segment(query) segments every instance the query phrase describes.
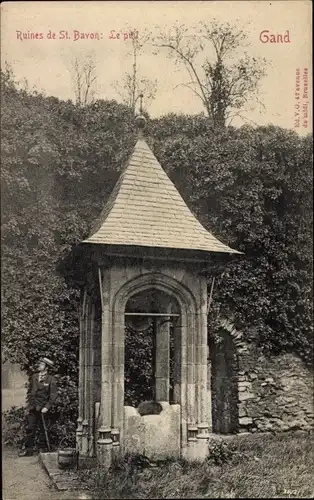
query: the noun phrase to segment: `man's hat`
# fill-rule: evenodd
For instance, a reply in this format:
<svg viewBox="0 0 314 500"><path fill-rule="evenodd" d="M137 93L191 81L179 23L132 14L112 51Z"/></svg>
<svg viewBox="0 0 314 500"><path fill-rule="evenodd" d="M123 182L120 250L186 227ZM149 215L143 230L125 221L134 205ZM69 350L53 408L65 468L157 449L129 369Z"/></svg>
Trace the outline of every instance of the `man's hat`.
<svg viewBox="0 0 314 500"><path fill-rule="evenodd" d="M54 365L54 363L48 358L44 357L39 360L43 362L47 365L51 367L55 366Z"/></svg>

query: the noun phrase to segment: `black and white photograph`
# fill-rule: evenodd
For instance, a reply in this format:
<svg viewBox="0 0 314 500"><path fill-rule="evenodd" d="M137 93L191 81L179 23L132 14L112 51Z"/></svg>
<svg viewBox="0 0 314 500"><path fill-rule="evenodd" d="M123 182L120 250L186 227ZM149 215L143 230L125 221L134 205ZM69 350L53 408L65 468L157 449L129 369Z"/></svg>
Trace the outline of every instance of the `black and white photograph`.
<svg viewBox="0 0 314 500"><path fill-rule="evenodd" d="M308 0L84 1L3 1L1 7L1 327L2 479L4 500L77 500L199 498L314 498L313 227L312 28L312 3Z"/></svg>

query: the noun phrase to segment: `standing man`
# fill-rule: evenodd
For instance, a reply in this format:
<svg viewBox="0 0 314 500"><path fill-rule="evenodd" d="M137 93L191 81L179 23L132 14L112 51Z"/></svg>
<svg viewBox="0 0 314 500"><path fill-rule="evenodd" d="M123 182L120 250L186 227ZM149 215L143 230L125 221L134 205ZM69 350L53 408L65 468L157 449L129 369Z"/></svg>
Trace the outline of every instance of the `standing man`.
<svg viewBox="0 0 314 500"><path fill-rule="evenodd" d="M42 414L44 417L55 401L57 396L57 392L56 379L50 372L54 365L50 359L45 357L40 359L38 367L39 371L32 376L31 385L26 413L27 415L27 436L24 449L19 454L19 456L31 456L33 453L34 444L37 426L42 424Z"/></svg>

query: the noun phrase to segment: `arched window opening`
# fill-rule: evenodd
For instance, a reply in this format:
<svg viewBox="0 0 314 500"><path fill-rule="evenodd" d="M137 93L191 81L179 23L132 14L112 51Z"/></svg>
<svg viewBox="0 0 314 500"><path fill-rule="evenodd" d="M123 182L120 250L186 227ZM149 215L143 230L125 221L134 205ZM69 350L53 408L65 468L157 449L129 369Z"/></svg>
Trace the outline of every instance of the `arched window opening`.
<svg viewBox="0 0 314 500"><path fill-rule="evenodd" d="M177 324L180 319L180 307L178 302L174 297L159 289L152 288L137 293L130 297L126 304L125 311L125 405L136 407L143 401L158 401L163 400L172 403L174 399L173 389L174 385L174 354L173 325Z"/></svg>

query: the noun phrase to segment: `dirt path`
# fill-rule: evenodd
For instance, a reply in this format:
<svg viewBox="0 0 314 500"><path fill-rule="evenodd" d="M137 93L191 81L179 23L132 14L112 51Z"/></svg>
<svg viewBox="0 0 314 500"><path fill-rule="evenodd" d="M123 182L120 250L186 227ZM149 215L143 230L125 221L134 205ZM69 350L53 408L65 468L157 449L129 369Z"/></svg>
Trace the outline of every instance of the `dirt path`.
<svg viewBox="0 0 314 500"><path fill-rule="evenodd" d="M60 492L55 490L51 485L49 477L42 468L38 460L38 456L28 457L18 457L17 451L9 449L2 449L2 456L3 500L83 500L89 498L88 496L74 492Z"/></svg>

